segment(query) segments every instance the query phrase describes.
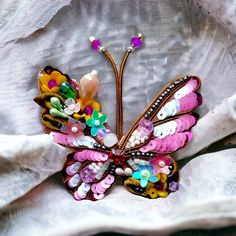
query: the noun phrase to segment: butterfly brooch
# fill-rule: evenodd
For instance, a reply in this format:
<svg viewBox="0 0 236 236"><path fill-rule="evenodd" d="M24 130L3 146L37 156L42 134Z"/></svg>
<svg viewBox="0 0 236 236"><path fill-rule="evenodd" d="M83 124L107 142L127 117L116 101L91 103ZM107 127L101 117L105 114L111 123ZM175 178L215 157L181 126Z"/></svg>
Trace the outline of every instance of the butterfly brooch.
<svg viewBox="0 0 236 236"><path fill-rule="evenodd" d="M124 55L119 72L113 59L107 50L101 44L100 40L90 36L92 50L102 53L111 64L116 80L116 134L112 132L107 121L107 116L103 114L99 103L94 100L99 87L98 74L95 70L83 76L79 83L57 69L48 65L38 73L38 85L40 94L33 100L43 108L40 119L43 126L53 141L70 149L72 153L68 155L62 171L63 180L68 190L76 200L88 199L93 201L101 199L107 194L118 178L122 178L125 188L132 193L141 196L152 199L160 197L166 197L170 193L178 190L179 171L176 161L170 157L172 153L185 146L192 138L191 128L197 123L198 115L192 111L203 102L201 96L197 91L201 83L199 77L192 75L180 77L165 86L132 125L127 134L123 136L122 85L122 76L127 59L134 50L142 45L143 38L141 33L131 39L131 44Z"/></svg>

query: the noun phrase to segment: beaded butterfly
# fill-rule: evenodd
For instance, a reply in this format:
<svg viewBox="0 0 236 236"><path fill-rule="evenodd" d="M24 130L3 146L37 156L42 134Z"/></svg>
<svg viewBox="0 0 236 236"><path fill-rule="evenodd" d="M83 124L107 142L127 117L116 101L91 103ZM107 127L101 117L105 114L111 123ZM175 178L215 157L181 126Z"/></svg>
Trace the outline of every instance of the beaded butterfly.
<svg viewBox="0 0 236 236"><path fill-rule="evenodd" d="M201 96L197 91L200 86L200 80L197 76L189 75L178 78L167 85L153 100L133 124L126 135L122 136L123 123L122 102L122 77L126 61L131 52L140 47L143 39L141 33L139 35L131 39L131 44L128 48L123 59L119 73L113 59L107 50L101 46L101 41L91 36L90 40L92 49L103 54L109 61L113 68L116 80L117 113L116 122L116 136L111 130L107 122L107 116L103 114L99 103L94 100L99 84L96 70L82 77L79 83L55 68L47 66L39 72L38 79L40 94L34 99L43 109L41 116L41 121L46 131L55 142L70 148L72 152L68 156L62 171L63 180L67 188L76 200L88 199L93 200L102 199L111 188L120 175L123 179L125 188L134 194L149 198L166 197L169 193L174 192L178 189L179 172L176 161L171 158L170 154L183 147L192 139L190 128L196 124L198 116L192 111L203 102Z"/></svg>

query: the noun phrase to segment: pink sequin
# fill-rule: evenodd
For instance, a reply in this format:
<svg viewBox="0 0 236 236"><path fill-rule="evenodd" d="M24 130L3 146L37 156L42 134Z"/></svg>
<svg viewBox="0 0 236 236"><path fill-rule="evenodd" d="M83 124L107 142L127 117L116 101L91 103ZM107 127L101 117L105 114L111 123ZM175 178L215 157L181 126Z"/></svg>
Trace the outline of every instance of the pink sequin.
<svg viewBox="0 0 236 236"><path fill-rule="evenodd" d="M192 93L188 94L188 95L184 97L179 100L180 102L180 112L182 112L186 111L191 110L198 106L198 97L196 93Z"/></svg>
<svg viewBox="0 0 236 236"><path fill-rule="evenodd" d="M85 150L78 152L74 154L74 159L82 162L86 160L99 161L106 161L108 159L108 155L105 153L89 150Z"/></svg>
<svg viewBox="0 0 236 236"><path fill-rule="evenodd" d="M155 151L159 153L166 153L175 151L180 148L184 146L189 139L188 138L189 132L187 132L188 134L183 133L179 133L168 136L162 139L157 139L159 138L154 139L156 143L160 143L161 144L157 147L156 145Z"/></svg>
<svg viewBox="0 0 236 236"><path fill-rule="evenodd" d="M196 123L196 118L192 115L186 114L182 116L175 120L177 124L176 131L176 133L188 130Z"/></svg>
<svg viewBox="0 0 236 236"><path fill-rule="evenodd" d="M78 201L83 199L79 196L77 191L75 191L73 195L76 201L77 199Z"/></svg>
<svg viewBox="0 0 236 236"><path fill-rule="evenodd" d="M197 80L193 79L192 79L190 80L189 81L185 86L189 89L190 92L192 92L197 88L198 84Z"/></svg>
<svg viewBox="0 0 236 236"><path fill-rule="evenodd" d="M54 132L50 132L49 136L50 136L51 139L55 142L59 144L68 145L69 143L67 137L69 136L61 133Z"/></svg>

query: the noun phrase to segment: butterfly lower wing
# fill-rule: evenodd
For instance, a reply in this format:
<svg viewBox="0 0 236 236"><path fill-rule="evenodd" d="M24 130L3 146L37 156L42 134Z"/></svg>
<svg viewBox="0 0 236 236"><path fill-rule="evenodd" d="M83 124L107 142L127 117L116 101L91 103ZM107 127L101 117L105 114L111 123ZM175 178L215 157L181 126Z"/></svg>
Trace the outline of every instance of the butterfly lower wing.
<svg viewBox="0 0 236 236"><path fill-rule="evenodd" d="M93 201L102 199L109 190L110 190L116 179L115 168L112 162L109 158L109 153L101 150L87 149L84 148L74 153L70 153L67 158L67 160L62 171L63 180L66 186L69 191L73 195L76 200L81 200L88 199Z"/></svg>
<svg viewBox="0 0 236 236"><path fill-rule="evenodd" d="M126 188L131 192L148 198L165 197L171 192L177 191L178 186L178 179L179 177L177 163L168 155L185 146L192 139L192 135L190 131L191 127L196 124L198 116L191 111L202 103L201 95L197 91L200 86L200 79L195 76L185 76L170 83L157 95L150 105L146 108L144 113L140 116L131 128L127 135L123 138L120 145L125 151L128 157L127 162L133 170L132 177L127 178L124 183Z"/></svg>

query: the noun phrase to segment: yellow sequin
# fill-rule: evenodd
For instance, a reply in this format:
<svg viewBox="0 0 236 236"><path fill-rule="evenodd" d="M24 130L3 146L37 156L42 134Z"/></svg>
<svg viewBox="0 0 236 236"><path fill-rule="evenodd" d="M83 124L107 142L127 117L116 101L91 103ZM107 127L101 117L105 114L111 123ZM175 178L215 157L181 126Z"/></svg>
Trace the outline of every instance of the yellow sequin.
<svg viewBox="0 0 236 236"><path fill-rule="evenodd" d="M154 188L150 188L148 191L149 194L151 198L157 198L158 196L158 191Z"/></svg>

